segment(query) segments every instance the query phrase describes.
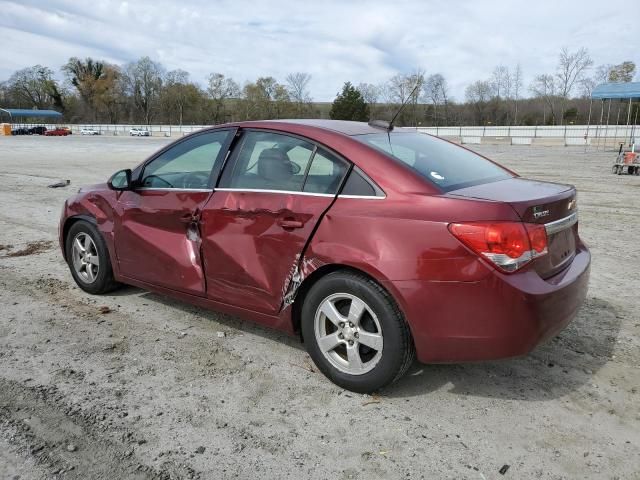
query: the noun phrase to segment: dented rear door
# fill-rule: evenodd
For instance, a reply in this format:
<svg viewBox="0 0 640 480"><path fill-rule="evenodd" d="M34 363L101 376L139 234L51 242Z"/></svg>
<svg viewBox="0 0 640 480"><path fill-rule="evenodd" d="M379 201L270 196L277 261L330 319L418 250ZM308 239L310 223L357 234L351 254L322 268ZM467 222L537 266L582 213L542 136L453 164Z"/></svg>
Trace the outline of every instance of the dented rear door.
<svg viewBox="0 0 640 480"><path fill-rule="evenodd" d="M285 294L297 267L301 255L317 224L335 199L335 195L348 168L347 163L304 139L271 132L250 131L244 133L224 170L220 183L202 212L202 230L203 252L208 297L214 300L266 314L275 314L280 310Z"/></svg>
<svg viewBox="0 0 640 480"><path fill-rule="evenodd" d="M271 314L278 312L284 295L298 262L301 253L317 222L333 200L333 196L305 196L287 193L254 192L246 191L221 191L217 190L203 212L203 249L207 279L207 292L210 299L264 313Z"/></svg>

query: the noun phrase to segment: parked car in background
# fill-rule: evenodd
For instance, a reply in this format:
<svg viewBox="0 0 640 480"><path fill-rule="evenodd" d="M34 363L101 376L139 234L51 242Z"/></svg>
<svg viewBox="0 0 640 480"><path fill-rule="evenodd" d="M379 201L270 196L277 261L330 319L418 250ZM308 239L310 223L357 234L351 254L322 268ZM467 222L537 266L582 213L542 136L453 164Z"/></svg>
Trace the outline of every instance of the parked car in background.
<svg viewBox="0 0 640 480"><path fill-rule="evenodd" d="M66 136L71 135L71 131L67 128L62 127L58 127L53 129L48 130L43 134L46 136Z"/></svg>
<svg viewBox="0 0 640 480"><path fill-rule="evenodd" d="M29 134L34 135L44 135L47 130L48 129L44 126L37 126L29 128Z"/></svg>
<svg viewBox="0 0 640 480"><path fill-rule="evenodd" d="M83 135L100 135L100 131L96 130L98 129L90 128L82 128L80 132L82 136Z"/></svg>
<svg viewBox="0 0 640 480"><path fill-rule="evenodd" d="M65 202L59 228L59 239L65 259L78 286L91 294L106 293L123 282L300 335L318 369L339 386L358 392L372 392L400 378L415 359L427 363L489 360L524 355L562 330L576 314L587 293L591 256L579 236L576 191L572 186L527 179L467 149L411 129L393 129L382 124L321 120L239 122L208 128L174 141L134 168L116 172L107 183L86 187Z"/></svg>
<svg viewBox="0 0 640 480"><path fill-rule="evenodd" d="M19 128L12 129L11 134L14 135L29 135L31 134L29 130L29 128L23 127L17 127Z"/></svg>
<svg viewBox="0 0 640 480"><path fill-rule="evenodd" d="M129 130L130 137L131 136L150 136L150 131L144 128L140 128L134 127Z"/></svg>

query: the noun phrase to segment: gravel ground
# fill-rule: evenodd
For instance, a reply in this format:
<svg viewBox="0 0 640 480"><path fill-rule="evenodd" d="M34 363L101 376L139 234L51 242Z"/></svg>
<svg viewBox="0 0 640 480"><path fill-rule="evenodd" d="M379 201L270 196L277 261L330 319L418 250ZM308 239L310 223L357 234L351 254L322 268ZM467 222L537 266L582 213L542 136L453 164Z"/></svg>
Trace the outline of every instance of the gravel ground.
<svg viewBox="0 0 640 480"><path fill-rule="evenodd" d="M152 138L74 137L0 138L0 421L0 478L112 479L117 478L295 478L364 479L388 478L515 479L640 479L640 321L638 295L640 259L640 177L610 175L614 152L584 152L583 148L486 146L475 148L527 177L575 184L579 191L580 229L593 254L590 293L576 320L555 339L524 358L499 362L458 365L414 365L405 379L376 396L358 395L337 388L316 371L299 341L234 318L207 311L134 288L125 288L110 295L92 298L75 286L57 248L56 233L62 201L83 184L104 181L112 172L138 163L169 140ZM69 178L71 186L50 190L46 185Z"/></svg>

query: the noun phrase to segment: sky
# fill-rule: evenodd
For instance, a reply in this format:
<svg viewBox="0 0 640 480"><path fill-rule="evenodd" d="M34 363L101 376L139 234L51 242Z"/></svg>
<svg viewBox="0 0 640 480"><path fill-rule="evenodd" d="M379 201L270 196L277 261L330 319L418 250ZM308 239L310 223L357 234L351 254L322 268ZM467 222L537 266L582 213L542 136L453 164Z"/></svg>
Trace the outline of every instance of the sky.
<svg viewBox="0 0 640 480"><path fill-rule="evenodd" d="M476 80L489 78L495 66L500 64L512 68L520 62L526 87L536 74L554 72L560 49L565 46L572 50L586 46L596 65L631 60L640 66L640 0L581 1L407 0L318 0L220 1L180 0L90 1L36 0L0 1L0 81L5 80L16 70L37 64L50 66L61 79L60 67L72 56L102 59L112 63L123 64L146 55L162 63L167 70L180 68L191 73L191 79L203 85L209 73L216 72L232 77L241 84L261 76L272 76L284 83L287 73L300 71L311 74L310 91L315 101L331 101L345 81L379 83L398 73L411 73L417 69L445 75L454 98L463 100L466 86Z"/></svg>

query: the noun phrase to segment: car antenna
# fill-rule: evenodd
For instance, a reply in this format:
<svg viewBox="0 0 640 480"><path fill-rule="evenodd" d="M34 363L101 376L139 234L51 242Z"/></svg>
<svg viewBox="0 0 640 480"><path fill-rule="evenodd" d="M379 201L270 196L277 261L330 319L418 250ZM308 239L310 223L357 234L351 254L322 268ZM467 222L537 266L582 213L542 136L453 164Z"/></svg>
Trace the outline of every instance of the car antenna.
<svg viewBox="0 0 640 480"><path fill-rule="evenodd" d="M387 130L387 132L391 132L394 127L394 123L396 119L403 110L409 100L413 95L420 85L419 79L411 92L404 101L398 110L395 114L390 122L388 122L381 120L372 120L368 122L368 125L377 128L383 128Z"/></svg>

